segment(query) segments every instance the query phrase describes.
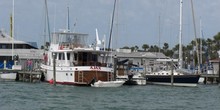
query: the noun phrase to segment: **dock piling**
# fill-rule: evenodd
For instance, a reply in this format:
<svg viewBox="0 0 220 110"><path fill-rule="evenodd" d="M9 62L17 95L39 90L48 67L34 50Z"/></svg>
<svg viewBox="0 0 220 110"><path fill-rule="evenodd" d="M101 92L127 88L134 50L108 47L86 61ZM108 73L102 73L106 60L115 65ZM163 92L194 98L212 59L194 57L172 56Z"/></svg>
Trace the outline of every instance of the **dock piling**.
<svg viewBox="0 0 220 110"><path fill-rule="evenodd" d="M56 65L55 56L56 56L54 52L53 55L53 85L56 86Z"/></svg>

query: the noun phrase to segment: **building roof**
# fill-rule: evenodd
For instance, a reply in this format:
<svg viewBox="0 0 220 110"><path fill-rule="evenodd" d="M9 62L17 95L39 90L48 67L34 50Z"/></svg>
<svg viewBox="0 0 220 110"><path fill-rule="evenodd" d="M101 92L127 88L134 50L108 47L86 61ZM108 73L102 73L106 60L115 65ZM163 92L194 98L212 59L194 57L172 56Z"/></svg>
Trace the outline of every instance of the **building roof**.
<svg viewBox="0 0 220 110"><path fill-rule="evenodd" d="M132 52L128 53L122 52L113 52L114 55L117 55L117 57L124 58L151 58L156 59L160 58L165 59L169 57L166 57L163 53L153 52Z"/></svg>
<svg viewBox="0 0 220 110"><path fill-rule="evenodd" d="M12 42L15 44L26 44L31 46L35 48L39 48L37 46L37 43L35 42L31 42L29 43L27 42L14 39L12 39L12 37L7 34L2 30L0 30L0 43L5 44L12 44Z"/></svg>
<svg viewBox="0 0 220 110"><path fill-rule="evenodd" d="M220 58L216 58L216 59L209 60L209 62L214 63L219 63L220 62Z"/></svg>

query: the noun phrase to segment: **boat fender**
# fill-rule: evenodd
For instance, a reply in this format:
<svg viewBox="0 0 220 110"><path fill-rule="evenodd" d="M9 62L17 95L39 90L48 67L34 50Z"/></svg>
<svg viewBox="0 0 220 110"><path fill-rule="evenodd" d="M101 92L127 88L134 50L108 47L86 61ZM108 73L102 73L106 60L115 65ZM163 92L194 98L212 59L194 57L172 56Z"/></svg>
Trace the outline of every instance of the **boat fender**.
<svg viewBox="0 0 220 110"><path fill-rule="evenodd" d="M52 84L53 84L53 79L49 80L49 83Z"/></svg>

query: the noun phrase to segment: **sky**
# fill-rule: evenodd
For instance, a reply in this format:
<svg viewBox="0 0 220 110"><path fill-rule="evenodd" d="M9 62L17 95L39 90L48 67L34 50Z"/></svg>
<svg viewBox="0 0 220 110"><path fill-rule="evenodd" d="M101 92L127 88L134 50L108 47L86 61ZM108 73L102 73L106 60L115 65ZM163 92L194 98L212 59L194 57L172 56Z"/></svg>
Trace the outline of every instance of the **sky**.
<svg viewBox="0 0 220 110"><path fill-rule="evenodd" d="M113 36L113 48L120 48L126 46L131 47L137 45L141 49L143 44L154 45L162 47L164 43L168 43L172 49L178 42L179 28L180 4L180 0L117 0L113 31L112 38ZM95 42L95 29L98 29L100 39L102 39L105 34L107 39L109 39L110 33L111 18L113 10L114 0L47 0L47 7L48 5L50 28L51 32L58 31L61 29L66 29L67 25L67 7L69 7L70 23L71 31L89 34L88 44ZM14 23L15 39L31 42L37 42L39 47L43 45L45 22L45 7L44 0L14 0L15 2ZM197 37L200 37L200 26L203 32L203 39L211 38L219 32L220 32L220 15L219 11L220 0L193 0L194 13L195 17L196 29ZM190 43L195 37L193 26L192 10L191 5L191 0L183 0L183 44L186 45ZM10 15L12 12L12 0L0 0L0 29L4 29L8 34L10 29Z"/></svg>

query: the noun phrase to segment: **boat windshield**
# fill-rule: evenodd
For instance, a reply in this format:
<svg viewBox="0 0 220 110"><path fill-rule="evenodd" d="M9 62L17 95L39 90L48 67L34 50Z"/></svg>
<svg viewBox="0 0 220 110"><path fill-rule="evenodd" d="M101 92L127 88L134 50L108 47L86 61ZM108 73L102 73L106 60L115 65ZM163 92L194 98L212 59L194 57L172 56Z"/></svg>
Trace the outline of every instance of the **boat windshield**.
<svg viewBox="0 0 220 110"><path fill-rule="evenodd" d="M63 45L72 47L73 48L78 47L82 47L80 48L86 47L87 42L88 34L70 33L72 32L55 32L57 33L53 33L52 36L52 43L55 44Z"/></svg>

